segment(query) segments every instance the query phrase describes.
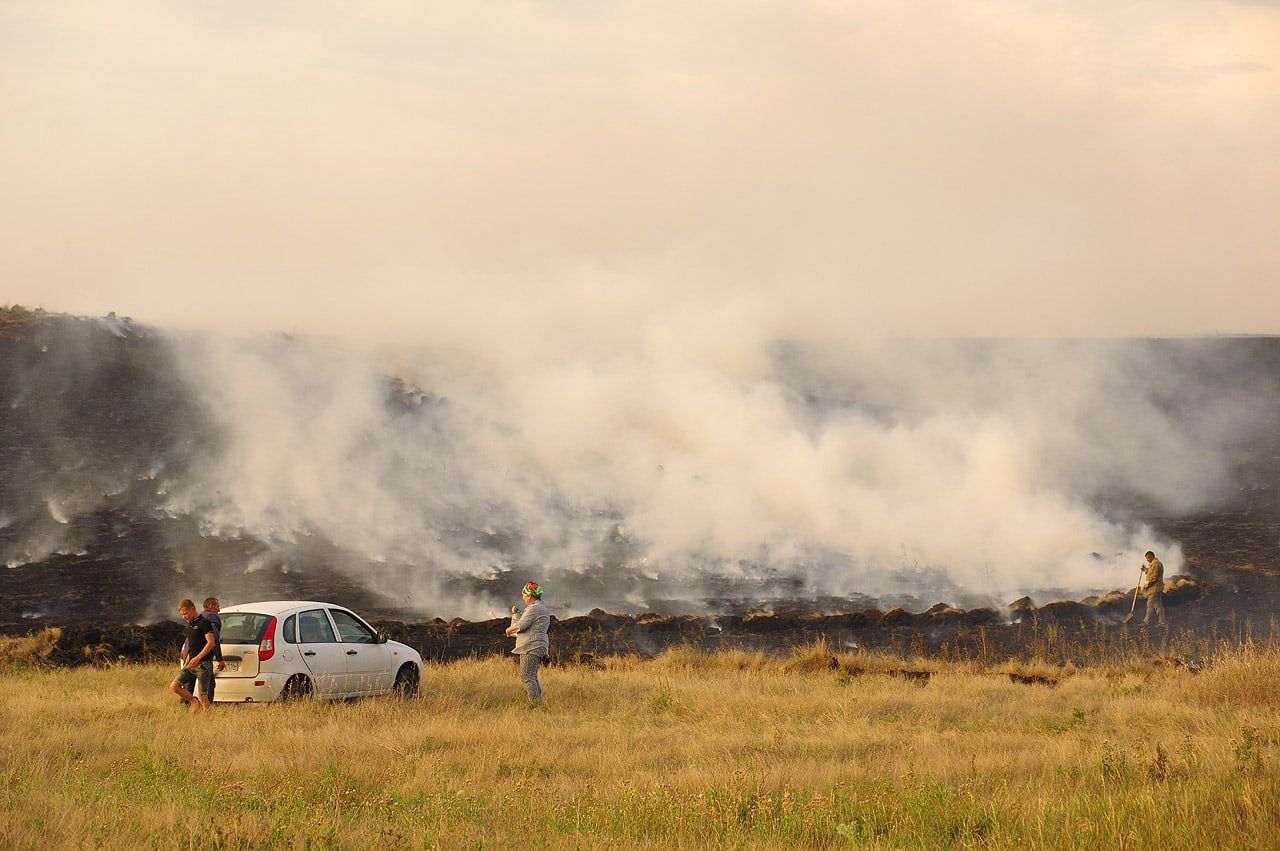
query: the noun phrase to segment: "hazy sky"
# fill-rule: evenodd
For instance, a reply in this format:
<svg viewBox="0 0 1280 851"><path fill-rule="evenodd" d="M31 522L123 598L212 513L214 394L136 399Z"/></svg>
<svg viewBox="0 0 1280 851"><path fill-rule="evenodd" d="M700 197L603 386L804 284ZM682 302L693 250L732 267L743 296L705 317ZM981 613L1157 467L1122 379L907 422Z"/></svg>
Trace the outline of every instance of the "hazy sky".
<svg viewBox="0 0 1280 851"><path fill-rule="evenodd" d="M529 323L543 336L591 335L672 304L748 313L761 334L1116 334L1280 331L1280 4L1264 2L981 0L954 2L405 2L6 2L0 13L0 301L92 314L115 310L154 323L435 335L494 334Z"/></svg>

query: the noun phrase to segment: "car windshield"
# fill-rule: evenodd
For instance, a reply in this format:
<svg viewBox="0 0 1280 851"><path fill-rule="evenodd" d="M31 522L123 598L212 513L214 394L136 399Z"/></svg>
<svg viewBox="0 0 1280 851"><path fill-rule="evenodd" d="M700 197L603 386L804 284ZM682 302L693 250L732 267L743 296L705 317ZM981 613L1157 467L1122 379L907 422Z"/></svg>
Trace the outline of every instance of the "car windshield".
<svg viewBox="0 0 1280 851"><path fill-rule="evenodd" d="M222 621L220 640L222 644L258 644L271 616L262 614L235 612L221 615Z"/></svg>

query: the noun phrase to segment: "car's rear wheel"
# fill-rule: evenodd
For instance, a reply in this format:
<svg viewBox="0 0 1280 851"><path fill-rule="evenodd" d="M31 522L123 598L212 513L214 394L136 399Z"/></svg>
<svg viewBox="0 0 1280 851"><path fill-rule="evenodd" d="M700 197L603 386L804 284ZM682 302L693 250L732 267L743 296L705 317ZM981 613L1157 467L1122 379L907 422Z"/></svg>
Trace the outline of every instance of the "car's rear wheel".
<svg viewBox="0 0 1280 851"><path fill-rule="evenodd" d="M296 674L288 679L280 695L280 700L286 702L300 700L310 696L312 692L312 685L309 678L301 674Z"/></svg>
<svg viewBox="0 0 1280 851"><path fill-rule="evenodd" d="M393 688L393 693L402 698L409 699L417 696L419 683L419 673L416 667L411 662L402 666L397 673Z"/></svg>

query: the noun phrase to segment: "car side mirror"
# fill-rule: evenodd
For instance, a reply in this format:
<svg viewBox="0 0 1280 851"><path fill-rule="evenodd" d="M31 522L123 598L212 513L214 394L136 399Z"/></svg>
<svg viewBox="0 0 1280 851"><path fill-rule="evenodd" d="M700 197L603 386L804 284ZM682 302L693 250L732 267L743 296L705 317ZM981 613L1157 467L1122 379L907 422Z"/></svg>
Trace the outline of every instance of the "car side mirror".
<svg viewBox="0 0 1280 851"><path fill-rule="evenodd" d="M388 636L384 633L378 633L377 638L377 644L384 644L388 642Z"/></svg>

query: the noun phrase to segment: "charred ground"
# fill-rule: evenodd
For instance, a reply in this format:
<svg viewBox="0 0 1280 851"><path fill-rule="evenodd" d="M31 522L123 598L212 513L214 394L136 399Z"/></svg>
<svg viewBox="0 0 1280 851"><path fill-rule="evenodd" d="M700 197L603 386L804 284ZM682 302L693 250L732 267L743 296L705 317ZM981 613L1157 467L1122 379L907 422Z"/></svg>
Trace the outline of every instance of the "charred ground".
<svg viewBox="0 0 1280 851"><path fill-rule="evenodd" d="M414 617L425 606L376 591L392 586L405 565L367 564L383 581L359 582L350 564L359 558L317 535L282 543L209 534L198 519L164 508L163 492L197 456L220 440L205 409L177 376L163 337L117 316L97 321L8 307L0 311L0 557L0 633L18 634L48 627L61 628L56 659L68 663L168 656L178 631L163 602L183 593L193 572L226 599L323 599L340 601L379 619L379 626L437 660L502 651L501 619L473 622ZM1280 597L1280 489L1280 431L1268 427L1229 448L1236 490L1211 509L1173 517L1125 492L1104 496L1109 516L1145 522L1183 546L1188 575L1175 582L1168 601L1172 632L1149 637L1119 626L1130 602L1122 591L1081 601L1028 600L975 607L970 601L814 599L795 590L784 575L749 594L727 582L711 594L697 615L688 602L649 600L654 614L609 614L600 610L555 621L554 638L560 658L584 660L598 654L657 652L673 644L771 649L824 639L836 644L909 653L998 657L1040 652L1080 661L1099 648L1146 641L1168 647L1200 639L1270 633ZM1280 338L1213 340L1214 359L1205 361L1202 380L1167 401L1170 405L1211 406L1242 398L1280 399ZM636 578L618 579L634 544L617 533L600 542L600 571L577 581L618 585L619 610ZM502 569L486 579L458 576L443 585L451 594L512 598L524 576ZM410 409L449 404L388 377L386 404ZM1204 340L1140 340L1132 343L1194 362ZM456 533L484 550L502 553L502 534L460 523Z"/></svg>

